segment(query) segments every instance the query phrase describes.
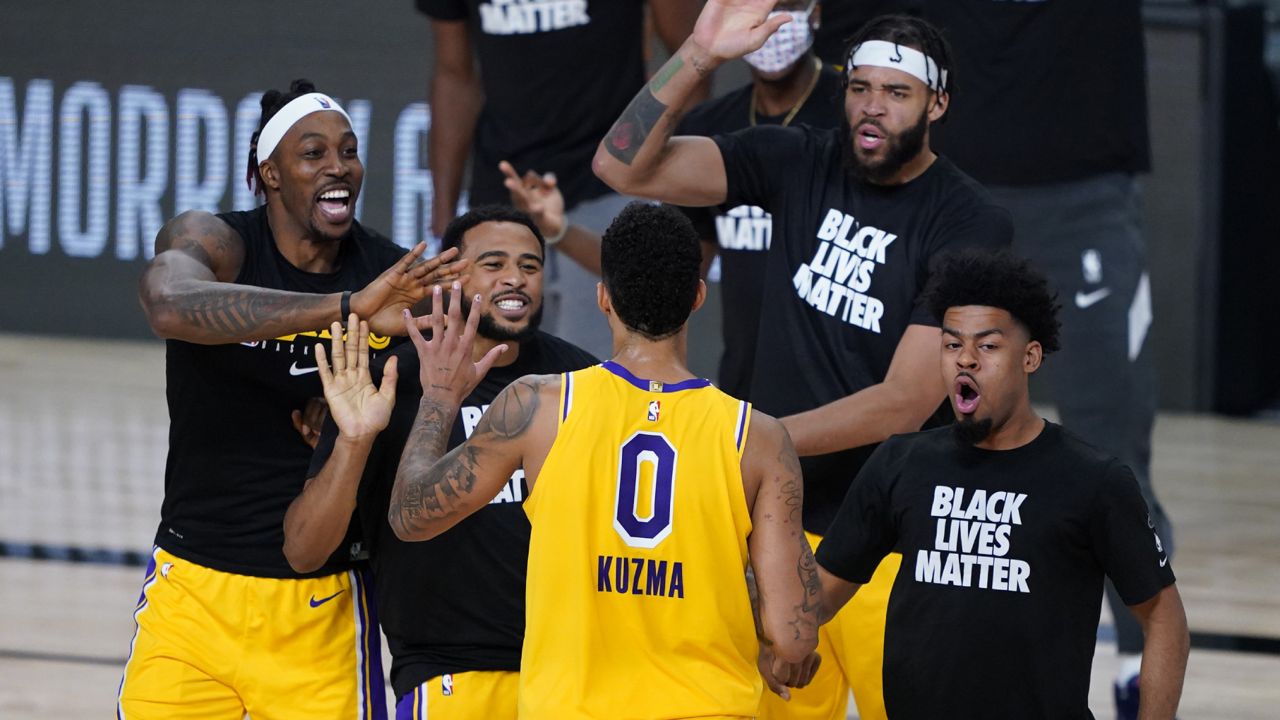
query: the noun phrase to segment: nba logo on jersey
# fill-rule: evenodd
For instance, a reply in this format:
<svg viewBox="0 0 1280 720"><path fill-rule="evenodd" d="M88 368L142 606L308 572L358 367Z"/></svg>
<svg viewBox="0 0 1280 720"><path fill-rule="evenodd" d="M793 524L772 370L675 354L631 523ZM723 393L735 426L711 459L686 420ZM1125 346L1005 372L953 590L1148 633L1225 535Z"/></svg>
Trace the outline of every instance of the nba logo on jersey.
<svg viewBox="0 0 1280 720"><path fill-rule="evenodd" d="M651 422L655 422L659 419L660 407L660 401L654 400L648 403L647 419Z"/></svg>
<svg viewBox="0 0 1280 720"><path fill-rule="evenodd" d="M453 693L453 689L452 674L445 674L441 676L441 692L443 696L451 696Z"/></svg>

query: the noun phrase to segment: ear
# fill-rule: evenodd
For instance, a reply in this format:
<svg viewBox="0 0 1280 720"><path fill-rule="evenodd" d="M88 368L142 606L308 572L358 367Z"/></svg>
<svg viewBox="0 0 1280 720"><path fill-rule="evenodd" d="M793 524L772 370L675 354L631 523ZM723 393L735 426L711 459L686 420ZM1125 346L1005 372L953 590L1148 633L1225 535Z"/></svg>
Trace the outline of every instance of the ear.
<svg viewBox="0 0 1280 720"><path fill-rule="evenodd" d="M281 186L279 173L274 161L267 160L260 163L259 170L264 186L278 192Z"/></svg>
<svg viewBox="0 0 1280 720"><path fill-rule="evenodd" d="M707 291L706 282L700 279L691 312L696 312L705 302Z"/></svg>
<svg viewBox="0 0 1280 720"><path fill-rule="evenodd" d="M599 308L607 317L613 314L611 303L611 299L608 294L604 284L601 280L596 283L598 309Z"/></svg>
<svg viewBox="0 0 1280 720"><path fill-rule="evenodd" d="M821 21L822 7L821 2L817 2L814 6L809 19L809 23L813 31L817 31L821 26Z"/></svg>
<svg viewBox="0 0 1280 720"><path fill-rule="evenodd" d="M933 100L928 113L930 123L935 122L942 118L945 114L949 105L949 94L945 91L940 91L932 94Z"/></svg>
<svg viewBox="0 0 1280 720"><path fill-rule="evenodd" d="M1037 341L1033 341L1028 342L1024 355L1024 370L1027 374L1031 374L1037 371L1041 365L1043 360L1043 349L1041 344Z"/></svg>

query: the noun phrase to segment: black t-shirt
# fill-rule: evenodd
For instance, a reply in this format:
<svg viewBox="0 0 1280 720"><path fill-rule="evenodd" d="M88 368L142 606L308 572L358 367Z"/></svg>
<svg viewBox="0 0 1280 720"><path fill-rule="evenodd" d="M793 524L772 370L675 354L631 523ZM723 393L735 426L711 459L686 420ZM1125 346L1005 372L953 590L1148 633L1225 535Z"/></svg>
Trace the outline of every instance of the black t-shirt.
<svg viewBox="0 0 1280 720"><path fill-rule="evenodd" d="M883 669L886 709L893 719L1092 718L1086 704L1105 574L1110 577L1126 604L1144 603L1175 580L1131 470L1050 422L1042 432L1030 444L1008 451L981 450L961 443L949 427L895 437L883 443L864 466L816 554L827 571L855 583L867 583L882 558L892 550L904 558L889 600Z"/></svg>
<svg viewBox="0 0 1280 720"><path fill-rule="evenodd" d="M643 84L643 0L523 0L516 2L493 0L416 0L418 9L435 20L468 21L480 64L485 103L476 126L472 160L471 204L508 203L509 195L497 166L500 160L509 160L518 171L554 172L568 208L611 191L591 172L591 161L597 145Z"/></svg>
<svg viewBox="0 0 1280 720"><path fill-rule="evenodd" d="M767 252L771 244L772 218L763 209L751 205L723 206L685 209L703 239L717 242L721 265L722 325L724 349L719 368L718 386L728 394L742 399L748 396L756 345ZM707 136L749 128L753 86L749 84L721 97L705 102L690 111L677 128L676 134ZM789 124L810 126L822 129L838 127L843 116L843 84L841 74L824 66L812 91ZM756 125L781 125L786 114L777 116L756 115Z"/></svg>
<svg viewBox="0 0 1280 720"><path fill-rule="evenodd" d="M287 507L302 489L312 451L292 425L291 412L323 394L313 352L321 332L328 338L327 327L265 341L211 345L168 340L166 356L167 396L170 424L164 500L155 544L180 557L222 571L265 577L298 578L283 555L283 520ZM401 258L406 250L356 223L342 243L334 273L307 273L290 264L278 250L263 208L217 215L244 239L244 263L234 283L300 292L329 293L360 289ZM307 576L328 574L349 567L351 551L345 544L322 568ZM375 337L369 341L376 355L399 340Z"/></svg>
<svg viewBox="0 0 1280 720"><path fill-rule="evenodd" d="M389 426L380 434L367 461L360 488L357 514L366 532L374 571L379 618L393 657L391 681L398 698L426 680L442 674L467 671L518 670L524 629L525 583L530 527L522 506L529 490L522 469L514 474L509 484L485 507L433 540L409 543L398 541L386 520L395 473L418 410L421 391L418 354L408 342L390 354L399 358L397 398ZM470 435L485 409L508 384L525 375L569 372L596 364L598 360L572 344L541 332L521 345L517 360L508 366L492 368L462 406L447 446L457 447ZM337 434L336 424L328 422L323 432L309 474L317 475L331 453ZM386 357L370 365L376 383L380 380Z"/></svg>
<svg viewBox="0 0 1280 720"><path fill-rule="evenodd" d="M1012 223L1008 212L992 204L987 192L941 156L921 175L905 185L886 187L855 180L842 166L840 129L758 127L716 137L727 169L729 204L755 204L773 213L774 239L768 255L758 343L749 398L760 411L779 417L813 409L883 381L899 341L909 325L939 325L920 300L933 256L964 246L1007 246L1012 240ZM873 448L866 447L802 459L805 481L804 527L811 532L824 534L857 470Z"/></svg>
<svg viewBox="0 0 1280 720"><path fill-rule="evenodd" d="M934 125L933 145L983 184L1018 185L1067 181L1107 172L1144 172L1150 169L1143 31L1140 0L1052 0L1045 2L1010 2L999 0L926 0L925 16L941 28L953 49L959 89L946 122Z"/></svg>

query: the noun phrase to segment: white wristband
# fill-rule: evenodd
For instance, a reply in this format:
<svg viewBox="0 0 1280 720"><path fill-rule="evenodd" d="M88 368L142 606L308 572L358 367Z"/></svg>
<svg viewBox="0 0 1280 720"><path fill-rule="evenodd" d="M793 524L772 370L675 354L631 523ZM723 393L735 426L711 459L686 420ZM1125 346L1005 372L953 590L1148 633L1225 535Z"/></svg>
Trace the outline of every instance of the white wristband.
<svg viewBox="0 0 1280 720"><path fill-rule="evenodd" d="M571 224L566 217L565 221L560 231L555 236L544 236L544 240L547 247L553 247L563 240L567 233Z"/></svg>

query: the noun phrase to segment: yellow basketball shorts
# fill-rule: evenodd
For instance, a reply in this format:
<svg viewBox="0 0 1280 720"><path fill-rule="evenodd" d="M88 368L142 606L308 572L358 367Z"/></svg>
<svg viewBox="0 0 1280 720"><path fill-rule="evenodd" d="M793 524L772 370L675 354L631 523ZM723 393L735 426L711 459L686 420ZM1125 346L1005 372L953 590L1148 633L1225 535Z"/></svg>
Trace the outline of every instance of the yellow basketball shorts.
<svg viewBox="0 0 1280 720"><path fill-rule="evenodd" d="M861 720L885 720L882 674L886 617L889 595L903 558L900 554L890 553L880 564L869 583L862 586L852 600L828 623L820 627L817 651L822 657L821 664L811 683L805 688L791 690L791 700L787 702L766 688L758 717L762 720L844 720L847 714L849 690L852 690ZM818 535L805 533L815 551L822 540Z"/></svg>
<svg viewBox="0 0 1280 720"><path fill-rule="evenodd" d="M505 720L515 720L517 716L519 673L514 671L471 671L443 675L429 679L401 698L397 704L395 720Z"/></svg>
<svg viewBox="0 0 1280 720"><path fill-rule="evenodd" d="M287 720L307 718L350 718L354 720L385 720L387 713L379 634L367 575L355 570L312 579L261 578L217 571L182 559L156 547L135 613L136 629L118 696L117 720L242 720L246 712L256 720Z"/></svg>

